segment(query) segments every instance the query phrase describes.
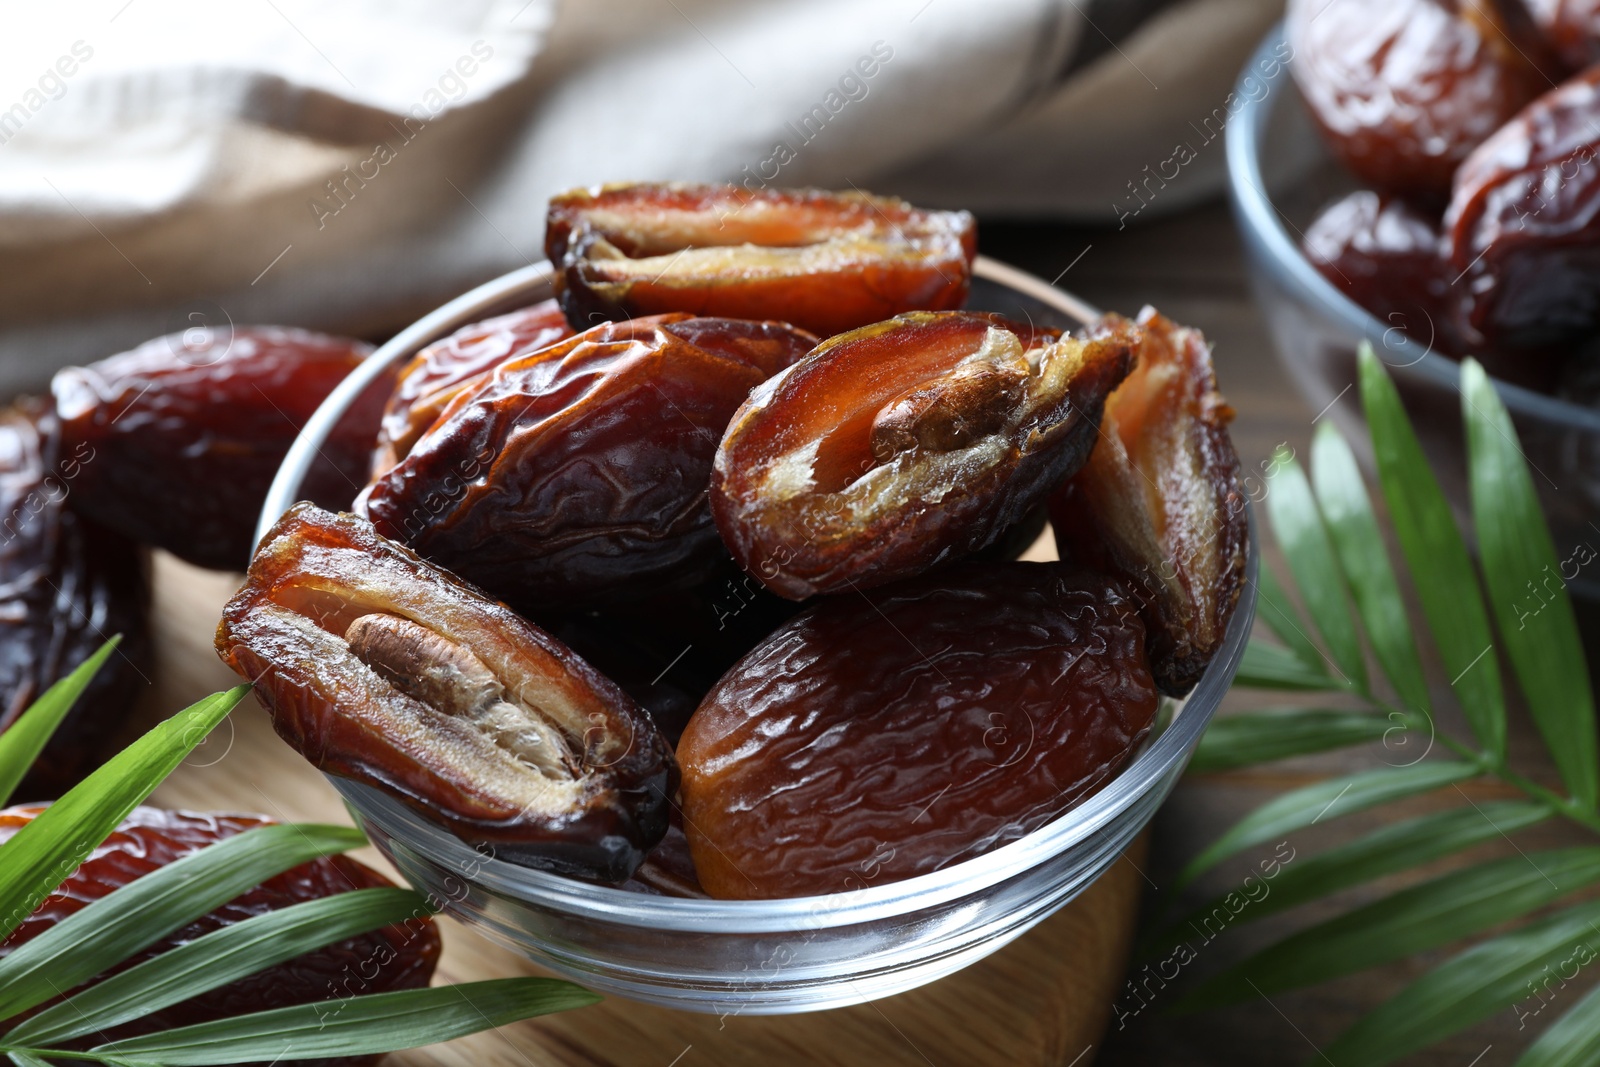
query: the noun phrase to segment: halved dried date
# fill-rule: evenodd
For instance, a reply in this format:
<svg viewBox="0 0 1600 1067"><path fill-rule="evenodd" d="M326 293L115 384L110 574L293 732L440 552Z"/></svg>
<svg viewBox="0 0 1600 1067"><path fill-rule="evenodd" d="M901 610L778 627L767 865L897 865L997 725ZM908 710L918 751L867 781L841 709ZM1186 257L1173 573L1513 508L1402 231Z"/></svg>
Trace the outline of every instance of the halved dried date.
<svg viewBox="0 0 1600 1067"><path fill-rule="evenodd" d="M716 457L710 501L719 531L739 563L775 592L792 599L879 584L916 574L988 546L1083 463L1094 443L1103 399L1127 373L1138 330L1130 323L1085 340L1019 326L995 315L963 312L915 312L828 339L792 369L757 388L730 423Z"/></svg>
<svg viewBox="0 0 1600 1067"><path fill-rule="evenodd" d="M815 344L814 336L783 324L693 317L679 314L608 323L499 366L485 384L455 400L399 464L372 485L360 505L382 535L406 542L422 555L539 617L552 611L633 599L657 589L693 582L723 553L705 501L715 447L729 419L755 385L798 359Z"/></svg>
<svg viewBox="0 0 1600 1067"><path fill-rule="evenodd" d="M280 735L321 770L382 788L468 842L486 844L513 862L611 881L626 879L664 832L677 771L669 748L648 717L625 693L563 645L506 608L377 534L366 521L300 504L288 511L260 546L243 587L226 606L215 643L222 658L242 676L254 680Z"/></svg>
<svg viewBox="0 0 1600 1067"><path fill-rule="evenodd" d="M552 299L533 306L463 327L450 336L424 348L400 372L384 411L374 452L372 478L379 478L407 455L414 444L457 395L481 385L499 364L545 347L573 335L557 302Z"/></svg>
<svg viewBox="0 0 1600 1067"><path fill-rule="evenodd" d="M73 1047L82 1047L244 1014L348 996L426 987L440 955L440 935L432 918L421 907L415 917L316 950L88 1038ZM32 915L0 945L0 957L113 891L172 862L233 835L273 822L263 816L197 813L144 807L136 808ZM276 876L178 930L168 934L79 989L222 928L296 904L354 890L388 887L393 883L372 869L343 855L314 860ZM42 808L14 807L0 811L0 844L29 823ZM379 1057L310 1061L314 1064L373 1064Z"/></svg>
<svg viewBox="0 0 1600 1067"><path fill-rule="evenodd" d="M43 691L86 660L112 634L122 634L122 642L81 695L20 784L19 795L31 799L56 798L78 781L114 746L120 726L146 683L149 661L147 553L129 539L73 512L67 505L84 470L99 458L86 444L63 451L48 404L26 400L0 412L0 732L10 727Z"/></svg>
<svg viewBox="0 0 1600 1067"><path fill-rule="evenodd" d="M1471 150L1550 84L1540 66L1559 78L1555 64L1541 55L1541 45L1525 14L1508 0L1290 0L1287 17L1288 37L1295 53L1291 69L1309 109L1338 156L1364 182L1386 192L1441 203L1449 194L1453 172Z"/></svg>
<svg viewBox="0 0 1600 1067"><path fill-rule="evenodd" d="M1194 685L1221 644L1245 580L1248 522L1239 477L1239 462L1226 427L1233 413L1217 390L1209 346L1200 331L1178 325L1147 306L1137 319L1142 332L1135 369L1105 403L1101 438L1087 464L1052 497L1050 514L1061 556L1118 576L1139 602L1148 633L1154 674L1164 691L1181 696ZM1118 333L1126 325L1118 316L1108 316L1094 328Z"/></svg>
<svg viewBox="0 0 1600 1067"><path fill-rule="evenodd" d="M256 521L270 483L294 438L321 401L371 350L362 342L283 327L265 326L193 331L159 338L89 366L62 370L52 382L67 454L85 446L95 452L73 486L73 508L143 543L163 548L195 564L218 569L242 569L249 559ZM365 482L382 396L370 390L321 446L322 460L305 492L315 500L350 500Z"/></svg>
<svg viewBox="0 0 1600 1067"><path fill-rule="evenodd" d="M826 599L782 627L735 666L698 708L679 745L684 827L700 883L715 898L771 898L840 892L923 874L983 853L1028 834L1087 798L1114 777L1151 727L1159 698L1149 672L1138 611L1113 579L1056 563L966 564L868 594L870 607L852 596Z"/></svg>
<svg viewBox="0 0 1600 1067"><path fill-rule="evenodd" d="M558 297L575 328L647 314L682 311L703 315L782 320L826 336L885 319L904 311L958 309L966 300L976 248L976 228L970 213L921 210L898 199L857 192L765 189L753 192L740 186L636 183L568 191L550 200L545 251L556 268Z"/></svg>
<svg viewBox="0 0 1600 1067"><path fill-rule="evenodd" d="M1457 171L1453 197L1444 220L1451 264L1463 276L1468 320L1480 343L1511 349L1533 349L1591 335L1600 321L1600 157L1600 70L1593 67L1536 100L1480 146Z"/></svg>

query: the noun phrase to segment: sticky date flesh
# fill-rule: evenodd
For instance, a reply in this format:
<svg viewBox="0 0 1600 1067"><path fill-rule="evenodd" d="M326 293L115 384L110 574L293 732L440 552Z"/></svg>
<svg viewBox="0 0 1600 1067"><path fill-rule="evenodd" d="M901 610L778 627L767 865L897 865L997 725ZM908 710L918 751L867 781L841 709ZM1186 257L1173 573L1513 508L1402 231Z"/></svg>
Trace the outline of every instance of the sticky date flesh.
<svg viewBox="0 0 1600 1067"><path fill-rule="evenodd" d="M32 800L57 798L106 756L146 681L151 661L148 628L149 593L146 552L127 538L67 508L83 470L101 457L86 446L63 451L53 415L45 403L26 401L0 412L0 732L10 727L42 692L92 655L110 635L122 634L122 642L81 695L18 787L17 795Z"/></svg>
<svg viewBox="0 0 1600 1067"><path fill-rule="evenodd" d="M680 587L702 579L723 553L705 500L713 457L725 425L753 387L814 347L814 336L781 323L693 317L678 313L607 324L500 365L478 389L459 395L397 465L372 485L361 505L379 531L535 616L632 599L656 590Z"/></svg>
<svg viewBox="0 0 1600 1067"><path fill-rule="evenodd" d="M1453 172L1469 152L1548 85L1541 63L1556 77L1554 64L1544 60L1531 24L1508 0L1341 0L1291 0L1286 27L1295 58L1290 67L1308 107L1333 149L1354 174L1380 191L1437 204L1449 196Z"/></svg>
<svg viewBox="0 0 1600 1067"><path fill-rule="evenodd" d="M96 460L84 464L72 488L74 509L142 543L166 549L195 564L218 569L242 569L250 557L255 526L266 492L291 443L320 402L371 350L365 343L284 327L241 327L170 335L85 367L58 372L52 386L61 420L64 450L91 449ZM314 500L348 500L366 477L383 396L370 390L323 445L306 491Z"/></svg>
<svg viewBox="0 0 1600 1067"><path fill-rule="evenodd" d="M584 877L616 882L627 878L664 833L677 771L669 748L649 718L624 692L555 639L457 579L380 536L363 520L301 504L287 512L261 544L243 587L226 606L217 636L218 654L243 677L253 679L281 737L321 770L379 787L469 843L489 845L503 859Z"/></svg>
<svg viewBox="0 0 1600 1067"><path fill-rule="evenodd" d="M1248 526L1238 460L1226 428L1233 413L1217 390L1209 346L1198 330L1178 325L1147 306L1137 319L1141 332L1135 369L1105 402L1101 440L1087 462L1052 498L1050 514L1061 556L1119 577L1138 603L1147 629L1154 675L1165 692L1182 696L1196 683L1221 644L1245 580ZM1089 332L1122 330L1119 316L1107 316Z"/></svg>
<svg viewBox="0 0 1600 1067"><path fill-rule="evenodd" d="M679 746L685 832L702 887L714 897L763 899L859 889L933 871L1023 837L1097 791L1121 769L1151 726L1159 699L1145 660L1144 631L1135 606L1114 580L1059 564L969 563L868 594L871 608L852 597L826 599L779 629L730 671L695 712Z"/></svg>
<svg viewBox="0 0 1600 1067"><path fill-rule="evenodd" d="M1018 326L992 314L915 312L828 339L792 369L757 388L733 418L717 453L711 484L711 509L724 541L742 567L775 592L792 599L876 585L920 573L989 546L1083 463L1094 445L1103 400L1126 374L1137 331L1129 322L1090 338L1063 337Z"/></svg>
<svg viewBox="0 0 1600 1067"><path fill-rule="evenodd" d="M380 477L407 455L417 440L436 420L455 397L484 383L499 364L538 350L573 335L558 304L552 299L533 306L464 327L450 336L423 349L401 371L385 407L373 459L373 479Z"/></svg>
<svg viewBox="0 0 1600 1067"><path fill-rule="evenodd" d="M434 921L421 911L414 919L332 944L80 1041L86 1046L249 1013L346 996L346 983L359 967L365 994L426 987L440 954L440 937ZM26 919L0 946L0 958L96 900L165 865L233 835L272 823L261 816L201 814L142 807L136 808L39 909ZM313 861L280 874L147 947L83 987L222 928L299 903L353 890L392 886L381 874L347 857L335 856ZM0 843L8 839L36 816L42 808L14 807L0 811ZM376 1064L377 1056L314 1063ZM373 960L387 961L374 969Z"/></svg>
<svg viewBox="0 0 1600 1067"><path fill-rule="evenodd" d="M920 210L898 199L856 192L764 189L753 192L740 186L637 183L572 190L550 200L545 251L557 270L557 294L574 328L583 329L602 321L675 311L750 319L776 319L827 336L876 322L908 310L943 310L961 307L967 297L977 234L970 213Z"/></svg>
<svg viewBox="0 0 1600 1067"><path fill-rule="evenodd" d="M1461 273L1467 317L1475 342L1505 349L1536 349L1589 336L1600 321L1600 133L1600 68L1591 68L1540 97L1481 145L1460 167L1444 222L1451 265Z"/></svg>

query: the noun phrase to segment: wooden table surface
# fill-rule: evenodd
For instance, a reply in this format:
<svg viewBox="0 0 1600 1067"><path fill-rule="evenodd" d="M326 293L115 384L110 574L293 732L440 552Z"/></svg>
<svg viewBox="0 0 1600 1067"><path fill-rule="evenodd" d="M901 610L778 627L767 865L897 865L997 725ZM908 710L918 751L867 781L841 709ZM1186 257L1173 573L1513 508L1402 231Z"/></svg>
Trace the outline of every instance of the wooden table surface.
<svg viewBox="0 0 1600 1067"><path fill-rule="evenodd" d="M959 985L939 983L908 1012L894 1002L802 1018L782 1027L748 1019L684 1030L658 1009L622 1004L607 1016L627 1056L602 1055L566 1018L504 1029L421 1055L397 1056L390 1064L634 1062L667 1065L755 1062L920 1063L946 1065L1000 1061L1059 1065L1280 1065L1319 1060L1318 1048L1446 953L1306 990L1195 1017L1174 1017L1166 1011L1186 983L1242 957L1245 952L1335 909L1316 903L1257 924L1245 924L1204 948L1174 986L1157 992L1142 1011L1124 1010L1092 1050L1066 1039L1062 1003L1083 1004L1086 975L1076 961L1116 959L1121 947L1115 926L1067 916L996 955L998 970L972 970ZM1205 331L1215 345L1220 383L1238 413L1233 433L1244 463L1251 468L1285 441L1304 454L1315 414L1297 395L1275 359L1265 327L1250 300L1236 236L1224 206L1213 204L1121 232L1032 225L987 226L983 251L1051 279L1101 307L1133 314L1144 302ZM1374 747L1232 773L1185 778L1154 824L1152 852L1138 876L1124 860L1099 893L1125 900L1141 890L1146 922L1159 903L1190 906L1237 886L1252 857L1222 866L1175 902L1164 891L1179 865L1246 812L1281 791L1338 772L1378 765L1380 752ZM172 805L213 806L219 791L253 800L248 806L285 818L327 818L330 791L305 788L304 764L267 735L260 716L221 731L156 796ZM201 648L231 579L184 572L181 585L190 592L164 605L161 640L170 651L161 688L195 694L228 684L232 677ZM1529 1038L1510 1007L1483 1025L1407 1063L1480 1067L1511 1063ZM524 962L450 925L443 971L450 979L531 972ZM1292 846L1302 855L1367 831L1389 816L1371 813L1333 820L1293 835ZM1583 836L1551 825L1518 838L1538 847L1575 843ZM1039 971L1027 995L981 996L974 990L1001 987L1031 966ZM1404 879L1350 891L1334 901L1367 900L1404 883ZM1513 726L1513 752L1537 751L1521 718ZM1273 704L1258 694L1234 693L1225 709ZM1441 806L1449 800L1424 798L1403 807L1411 815ZM1511 852L1509 842L1467 853L1468 860ZM1464 786L1474 800L1502 795L1492 787ZM1528 764L1534 777L1550 781L1553 772L1535 758ZM825 1029L848 1040L806 1040ZM164 581L170 586L178 564L165 560ZM1036 962L1047 945L1055 967Z"/></svg>

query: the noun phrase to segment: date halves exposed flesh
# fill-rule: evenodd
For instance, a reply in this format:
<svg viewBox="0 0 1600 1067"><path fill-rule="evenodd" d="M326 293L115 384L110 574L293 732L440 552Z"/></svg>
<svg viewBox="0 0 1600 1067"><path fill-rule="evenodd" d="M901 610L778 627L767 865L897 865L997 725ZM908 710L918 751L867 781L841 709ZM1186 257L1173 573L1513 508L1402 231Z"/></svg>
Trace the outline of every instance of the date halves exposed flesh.
<svg viewBox="0 0 1600 1067"><path fill-rule="evenodd" d="M754 386L810 351L816 337L782 323L694 317L679 313L606 324L500 365L482 385L457 397L401 462L372 485L360 505L382 535L402 541L422 555L539 618L556 610L623 601L696 580L724 556L705 500L713 457L726 423Z"/></svg>
<svg viewBox="0 0 1600 1067"><path fill-rule="evenodd" d="M1151 727L1159 699L1147 663L1138 610L1112 578L1057 563L967 563L865 595L826 599L781 627L733 668L699 706L680 741L684 827L700 883L713 897L750 899L813 895L859 889L941 869L1023 837L1092 795L1114 777Z"/></svg>
<svg viewBox="0 0 1600 1067"><path fill-rule="evenodd" d="M1139 330L1128 322L1086 339L1016 325L996 315L964 312L915 312L828 339L792 369L757 388L734 417L718 451L711 486L712 514L736 561L775 592L792 599L875 585L916 574L988 546L1084 462L1094 444L1103 400L1127 373Z"/></svg>
<svg viewBox="0 0 1600 1067"><path fill-rule="evenodd" d="M1209 346L1200 331L1178 325L1147 306L1137 319L1142 331L1135 369L1105 402L1101 439L1086 465L1051 498L1051 519L1061 556L1117 576L1142 605L1154 674L1164 691L1181 696L1194 685L1221 644L1245 580L1248 525L1236 454L1226 427L1233 413L1217 390ZM1125 320L1108 315L1091 330L1119 331Z"/></svg>
<svg viewBox="0 0 1600 1067"><path fill-rule="evenodd" d="M242 590L227 604L217 635L218 654L241 675L254 681L280 736L321 770L379 787L470 843L491 845L504 860L615 882L627 878L664 833L677 771L669 748L649 718L626 694L558 641L465 584L377 535L367 521L296 504L262 541Z"/></svg>
<svg viewBox="0 0 1600 1067"><path fill-rule="evenodd" d="M574 328L583 329L599 322L680 310L709 316L785 321L825 337L909 311L957 309L966 301L976 249L976 228L970 213L921 210L899 199L858 192L829 192L811 189L751 191L736 185L629 183L568 191L550 200L545 251L556 269L557 294Z"/></svg>

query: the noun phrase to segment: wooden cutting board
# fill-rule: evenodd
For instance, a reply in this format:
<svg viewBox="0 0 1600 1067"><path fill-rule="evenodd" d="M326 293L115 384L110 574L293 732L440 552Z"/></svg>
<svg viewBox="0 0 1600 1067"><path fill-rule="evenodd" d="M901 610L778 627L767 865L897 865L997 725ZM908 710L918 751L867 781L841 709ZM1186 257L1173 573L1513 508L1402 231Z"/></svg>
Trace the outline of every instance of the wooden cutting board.
<svg viewBox="0 0 1600 1067"><path fill-rule="evenodd" d="M1007 947L949 978L896 997L834 1011L783 1017L724 1017L678 1012L614 998L578 1011L508 1026L443 1045L392 1055L388 1067L435 1065L649 1065L679 1067L748 1064L870 1064L874 1067L991 1063L1083 1067L1092 1061L1124 974L1141 888L1145 838L1074 902ZM264 712L249 699L157 790L152 802L171 807L259 812L283 820L349 823L348 814L326 781L274 735ZM157 553L154 619L157 658L150 691L128 728L128 738L202 696L236 684L237 678L216 658L211 642L222 605L240 583L239 576L202 571ZM519 955L492 944L458 922L443 920L445 949L438 980L452 982L546 973ZM370 848L357 855L393 875L393 870Z"/></svg>

